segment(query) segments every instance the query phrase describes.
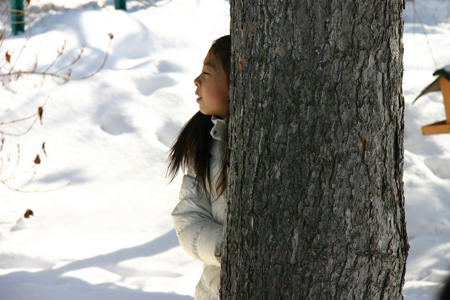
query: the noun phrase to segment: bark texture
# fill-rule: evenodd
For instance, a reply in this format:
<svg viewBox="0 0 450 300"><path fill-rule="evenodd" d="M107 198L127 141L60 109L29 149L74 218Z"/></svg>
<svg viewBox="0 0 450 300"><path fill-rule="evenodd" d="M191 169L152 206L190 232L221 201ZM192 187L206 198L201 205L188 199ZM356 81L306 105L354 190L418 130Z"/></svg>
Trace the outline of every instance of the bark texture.
<svg viewBox="0 0 450 300"><path fill-rule="evenodd" d="M376 1L358 0L271 1L261 0L231 0L232 65L231 69L228 192L229 207L222 265L222 299L401 299L408 246L404 214L403 163L404 102L402 95L403 50L402 41L402 2L397 0Z"/></svg>

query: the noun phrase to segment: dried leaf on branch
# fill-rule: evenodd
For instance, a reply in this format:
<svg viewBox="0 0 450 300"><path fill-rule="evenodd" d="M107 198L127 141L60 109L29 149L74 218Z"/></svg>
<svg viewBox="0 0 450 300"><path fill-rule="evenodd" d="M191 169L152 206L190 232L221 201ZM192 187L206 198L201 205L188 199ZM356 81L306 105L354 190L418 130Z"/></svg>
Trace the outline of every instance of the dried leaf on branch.
<svg viewBox="0 0 450 300"><path fill-rule="evenodd" d="M42 125L42 121L43 109L44 108L40 107L38 109L38 114L41 125Z"/></svg>
<svg viewBox="0 0 450 300"><path fill-rule="evenodd" d="M41 149L45 155L47 157L48 157L45 149L45 142L43 142Z"/></svg>
<svg viewBox="0 0 450 300"><path fill-rule="evenodd" d="M34 125L37 119L39 118L42 125L43 106L44 107L47 102L49 97L48 96L42 106L38 107L38 108L37 112L29 116L23 118L11 120L12 121L6 121L0 122L0 133L3 137L3 135L16 136L20 136L25 134L29 132ZM34 119L30 125L24 132L16 133L12 133L4 130L2 126L11 124L18 123L28 120L33 118L35 118Z"/></svg>
<svg viewBox="0 0 450 300"><path fill-rule="evenodd" d="M26 212L25 212L23 217L25 218L29 218L30 216L34 216L34 214L32 210L31 209L27 209Z"/></svg>

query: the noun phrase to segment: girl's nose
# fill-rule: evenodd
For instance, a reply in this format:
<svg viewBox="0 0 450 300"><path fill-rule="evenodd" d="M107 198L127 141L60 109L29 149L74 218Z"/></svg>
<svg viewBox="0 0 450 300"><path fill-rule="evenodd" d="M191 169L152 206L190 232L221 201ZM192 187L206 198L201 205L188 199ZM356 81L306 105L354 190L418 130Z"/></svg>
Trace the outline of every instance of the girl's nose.
<svg viewBox="0 0 450 300"><path fill-rule="evenodd" d="M195 86L199 86L200 84L200 78L199 80L200 75L194 79L194 84Z"/></svg>

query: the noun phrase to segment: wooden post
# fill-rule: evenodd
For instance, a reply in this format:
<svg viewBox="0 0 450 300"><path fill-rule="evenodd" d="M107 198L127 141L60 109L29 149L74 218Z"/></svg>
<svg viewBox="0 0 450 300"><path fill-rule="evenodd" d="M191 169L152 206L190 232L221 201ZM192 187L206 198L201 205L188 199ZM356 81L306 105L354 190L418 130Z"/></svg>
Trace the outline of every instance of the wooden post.
<svg viewBox="0 0 450 300"><path fill-rule="evenodd" d="M24 32L25 30L24 9L24 1L22 0L11 0L11 11L12 31L12 35L16 35L20 32Z"/></svg>
<svg viewBox="0 0 450 300"><path fill-rule="evenodd" d="M115 0L115 7L117 11L119 9L126 10L126 0Z"/></svg>
<svg viewBox="0 0 450 300"><path fill-rule="evenodd" d="M450 133L450 81L449 81L443 77L439 77L440 88L443 95L444 104L446 116L446 120L442 121L422 127L422 131L423 135L439 134L446 133Z"/></svg>

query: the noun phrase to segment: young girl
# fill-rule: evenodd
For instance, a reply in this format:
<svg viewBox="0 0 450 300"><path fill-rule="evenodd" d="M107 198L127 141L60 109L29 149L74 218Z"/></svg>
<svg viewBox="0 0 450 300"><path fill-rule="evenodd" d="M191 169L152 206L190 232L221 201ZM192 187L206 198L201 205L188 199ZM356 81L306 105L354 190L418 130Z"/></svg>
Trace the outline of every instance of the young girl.
<svg viewBox="0 0 450 300"><path fill-rule="evenodd" d="M227 209L225 196L226 192L226 161L227 119L229 112L229 76L231 49L231 40L229 35L215 40L204 60L202 72L194 81L200 111L187 122L170 151L168 172L174 178L181 167L188 172L184 175L179 197L180 201L172 213L178 238L182 247L188 254L204 263L203 272L195 291L195 300L218 300L219 296L222 247L223 225L226 219Z"/></svg>

